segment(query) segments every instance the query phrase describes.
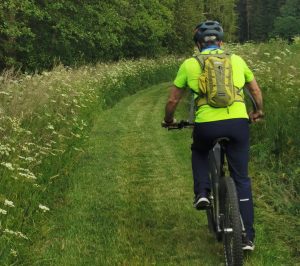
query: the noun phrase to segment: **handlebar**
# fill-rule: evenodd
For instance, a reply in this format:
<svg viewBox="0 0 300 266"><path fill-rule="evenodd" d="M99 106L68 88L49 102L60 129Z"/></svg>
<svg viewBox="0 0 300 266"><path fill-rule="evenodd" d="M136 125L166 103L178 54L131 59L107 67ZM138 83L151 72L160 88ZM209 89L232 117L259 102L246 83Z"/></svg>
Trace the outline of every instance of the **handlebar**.
<svg viewBox="0 0 300 266"><path fill-rule="evenodd" d="M194 123L192 122L187 121L183 120L179 121L181 122L174 123L170 125L162 124L162 127L167 128L169 130L173 130L186 128L190 128L194 127Z"/></svg>

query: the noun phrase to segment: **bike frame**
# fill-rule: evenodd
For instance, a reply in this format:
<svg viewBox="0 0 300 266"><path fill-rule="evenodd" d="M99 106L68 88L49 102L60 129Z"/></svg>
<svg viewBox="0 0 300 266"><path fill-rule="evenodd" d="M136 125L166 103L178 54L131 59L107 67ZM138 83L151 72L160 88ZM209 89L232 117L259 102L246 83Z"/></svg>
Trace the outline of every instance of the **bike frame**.
<svg viewBox="0 0 300 266"><path fill-rule="evenodd" d="M211 180L211 186L213 191L211 200L214 208L214 218L215 226L214 231L218 240L221 240L221 236L223 232L226 233L231 233L229 232L224 232L223 224L222 223L224 214L221 212L221 208L220 197L221 189L220 185L225 175L224 165L225 161L225 156L226 142L230 140L227 138L221 138L217 139L213 147L209 153L209 172ZM242 219L240 216L243 234L246 234L244 224Z"/></svg>
<svg viewBox="0 0 300 266"><path fill-rule="evenodd" d="M220 212L220 193L219 195L220 187L220 180L222 168L221 165L222 152L221 151L221 145L217 142L209 153L209 171L211 182L212 193L211 200L212 205L213 203L214 213L213 211L214 217L215 227L214 229L217 239L220 240L222 231L221 225Z"/></svg>

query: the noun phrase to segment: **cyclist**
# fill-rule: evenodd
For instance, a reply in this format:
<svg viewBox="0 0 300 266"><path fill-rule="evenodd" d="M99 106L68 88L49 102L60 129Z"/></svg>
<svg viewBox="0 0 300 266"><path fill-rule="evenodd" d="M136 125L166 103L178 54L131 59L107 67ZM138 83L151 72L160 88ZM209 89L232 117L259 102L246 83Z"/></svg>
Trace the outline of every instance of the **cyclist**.
<svg viewBox="0 0 300 266"><path fill-rule="evenodd" d="M248 124L249 116L252 122L257 122L263 118L263 103L261 91L256 81L252 72L244 61L240 56L232 54L231 59L233 82L234 86L238 88L247 87L256 102L257 109L248 115L246 109L245 103L237 101L225 108L216 108L206 104L202 105L196 110L195 117L195 125L193 133L193 142L191 147L192 153L192 168L194 183L194 207L199 210L207 208L209 204L210 183L208 173L208 152L212 147L214 140L220 137L228 137L230 140L226 149L226 154L229 167L230 173L236 184L241 215L246 229L247 236L243 241L243 250L254 250L254 246L253 242L255 234L253 226L254 220L251 181L248 175L249 143L249 126ZM165 109L164 125L168 126L175 123L174 114L177 105L184 92L184 88L188 87L199 97L199 77L202 71L199 63L194 56L185 60L180 67L171 90ZM224 33L221 25L216 21L206 21L201 23L195 28L194 41L201 54L219 54L224 52L221 47Z"/></svg>

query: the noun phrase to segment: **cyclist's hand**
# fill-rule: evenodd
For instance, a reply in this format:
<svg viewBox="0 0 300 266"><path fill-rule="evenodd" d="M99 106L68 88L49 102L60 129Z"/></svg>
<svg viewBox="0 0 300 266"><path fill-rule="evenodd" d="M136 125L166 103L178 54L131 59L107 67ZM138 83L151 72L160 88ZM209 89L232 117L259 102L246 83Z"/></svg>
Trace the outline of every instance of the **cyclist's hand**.
<svg viewBox="0 0 300 266"><path fill-rule="evenodd" d="M262 110L257 110L259 111L250 112L249 115L251 122L253 122L253 123L261 121L264 117L264 114Z"/></svg>
<svg viewBox="0 0 300 266"><path fill-rule="evenodd" d="M173 125L177 122L175 118L173 118L173 120L169 122L170 121L165 121L164 119L161 123L161 126L165 128L167 128Z"/></svg>

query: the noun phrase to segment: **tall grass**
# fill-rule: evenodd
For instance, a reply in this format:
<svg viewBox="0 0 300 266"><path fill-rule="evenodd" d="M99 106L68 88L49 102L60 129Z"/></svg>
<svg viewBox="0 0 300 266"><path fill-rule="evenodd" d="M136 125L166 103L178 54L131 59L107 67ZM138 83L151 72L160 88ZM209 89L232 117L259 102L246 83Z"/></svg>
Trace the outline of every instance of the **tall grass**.
<svg viewBox="0 0 300 266"><path fill-rule="evenodd" d="M44 72L39 75L17 75L9 70L0 77L0 174L0 252L1 264L8 264L14 261L18 261L23 246L30 244L32 235L39 230L35 225L37 220L46 219L47 213L51 210L53 203L59 201L57 190L61 190L69 184L64 175L67 170L67 163L82 151L80 145L87 137L93 116L104 108L110 107L123 97L145 88L150 85L171 79L178 65L178 59L169 57L155 61L151 60L127 61L111 64L100 64L95 67L88 66L77 69L66 68L59 66L50 72Z"/></svg>
<svg viewBox="0 0 300 266"><path fill-rule="evenodd" d="M269 189L268 193L269 202L277 211L292 213L296 215L300 213L299 199L300 185L300 172L299 163L300 151L298 148L300 144L299 134L300 130L299 116L300 110L300 43L295 43L291 45L279 40L273 40L268 43L262 44L248 44L241 46L234 46L238 53L242 54L253 70L263 92L266 117L262 125L256 125L252 126L252 144L251 148L253 161L261 171L268 173L270 180L270 184L263 189Z"/></svg>
<svg viewBox="0 0 300 266"><path fill-rule="evenodd" d="M229 47L233 51L243 56L253 70L262 90L264 98L265 119L261 124L251 125L251 164L256 203L259 211L264 213L258 217L261 223L268 223L268 227L272 227L274 232L280 235L282 240L291 248L293 254L299 258L300 250L298 243L300 238L299 222L300 208L300 165L299 161L300 155L300 140L299 136L300 128L299 118L300 108L300 46L299 39L296 39L294 43L290 45L280 40L273 40L268 43L258 44L251 43ZM285 229L280 230L278 226L282 227L284 223ZM273 241L271 235L269 241Z"/></svg>

